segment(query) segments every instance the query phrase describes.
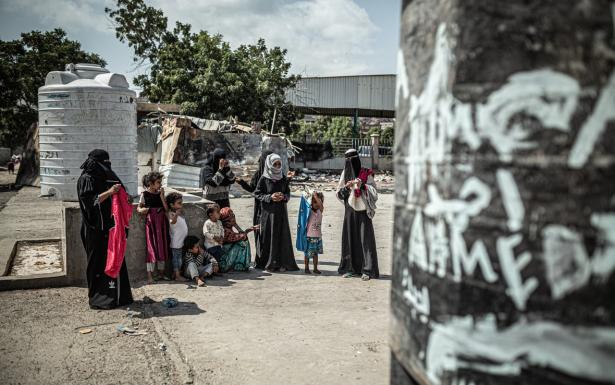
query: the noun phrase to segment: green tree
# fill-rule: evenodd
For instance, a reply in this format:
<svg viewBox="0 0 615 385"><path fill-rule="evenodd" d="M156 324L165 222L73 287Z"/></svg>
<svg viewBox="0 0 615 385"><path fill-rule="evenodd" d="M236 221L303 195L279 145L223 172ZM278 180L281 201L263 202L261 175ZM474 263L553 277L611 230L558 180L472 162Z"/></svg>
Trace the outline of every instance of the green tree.
<svg viewBox="0 0 615 385"><path fill-rule="evenodd" d="M236 115L243 122L260 121L269 128L276 110L276 133L281 129L292 129L297 116L292 105L285 101L285 90L294 87L300 77L289 74L291 64L286 61L286 50L278 47L268 48L264 40L260 39L254 45L242 45L233 50L220 34L211 35L206 31L193 32L190 25L178 22L172 30L167 29L167 20L162 11L146 5L143 0L117 0L115 9L106 8L105 11L114 22L117 38L134 49L134 61L150 64L149 73L135 78L135 84L142 87L142 94L154 102L178 103L183 113L201 117L223 118Z"/></svg>
<svg viewBox="0 0 615 385"><path fill-rule="evenodd" d="M393 143L395 139L395 131L394 127L387 127L382 130L381 135L381 141L384 143Z"/></svg>
<svg viewBox="0 0 615 385"><path fill-rule="evenodd" d="M28 127L37 120L37 92L39 87L43 86L48 72L56 70L63 70L67 63L77 63L84 62L105 65L105 61L98 54L88 53L83 51L79 42L66 39L66 34L61 28L45 32L35 31L21 34L21 38L10 41L0 41L0 100L0 144L13 149L24 144Z"/></svg>
<svg viewBox="0 0 615 385"><path fill-rule="evenodd" d="M341 138L349 138L353 136L353 123L351 118L345 117L334 117L329 125L327 132L325 134L325 138L330 139L333 143L337 143L337 140Z"/></svg>

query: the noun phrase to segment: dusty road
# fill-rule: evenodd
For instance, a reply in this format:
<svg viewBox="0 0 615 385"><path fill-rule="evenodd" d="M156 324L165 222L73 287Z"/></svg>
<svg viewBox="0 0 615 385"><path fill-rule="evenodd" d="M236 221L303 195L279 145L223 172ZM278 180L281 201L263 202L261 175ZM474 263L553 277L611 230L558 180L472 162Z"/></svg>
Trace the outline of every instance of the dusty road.
<svg viewBox="0 0 615 385"><path fill-rule="evenodd" d="M389 367L388 334L390 259L393 195L381 195L374 223L379 251L381 279L363 282L359 279L342 279L336 272L340 251L340 236L343 206L327 191L323 224L325 255L321 259L322 277L297 273L271 274L257 270L246 273L228 274L210 281L205 288L191 289L184 283L160 283L149 286L137 285L133 292L137 300L149 296L157 302L153 304L138 303L130 308L143 311L145 318L127 319L125 308L106 313L87 310L84 288L72 288L0 293L0 350L7 358L0 361L0 369L5 383L75 384L79 383L124 384L268 384L387 384ZM243 198L230 201L242 226L251 222L253 199ZM116 330L117 323L132 323L149 332L143 336L120 335ZM299 199L293 199L289 205L291 228L294 234ZM167 309L158 302L165 297L175 297L181 302L177 308ZM108 323L92 327L93 333L81 335L78 330L81 326ZM298 265L302 266L302 254L296 253ZM161 343L165 345L164 352L157 347Z"/></svg>

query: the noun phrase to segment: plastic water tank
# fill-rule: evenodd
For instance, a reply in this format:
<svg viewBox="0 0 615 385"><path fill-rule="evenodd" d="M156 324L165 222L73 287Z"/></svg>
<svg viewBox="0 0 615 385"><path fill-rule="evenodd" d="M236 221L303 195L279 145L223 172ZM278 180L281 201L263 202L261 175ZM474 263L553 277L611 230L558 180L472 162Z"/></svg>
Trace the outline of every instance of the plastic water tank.
<svg viewBox="0 0 615 385"><path fill-rule="evenodd" d="M137 195L137 162L136 93L128 88L129 84L123 75L112 73L99 65L89 64L68 64L65 71L53 71L48 74L44 86L39 88L38 96L39 114L40 169L41 195L52 195L56 200L77 201L76 183L82 171L80 167L91 150L99 147L109 152L113 169L125 185L130 195Z"/></svg>

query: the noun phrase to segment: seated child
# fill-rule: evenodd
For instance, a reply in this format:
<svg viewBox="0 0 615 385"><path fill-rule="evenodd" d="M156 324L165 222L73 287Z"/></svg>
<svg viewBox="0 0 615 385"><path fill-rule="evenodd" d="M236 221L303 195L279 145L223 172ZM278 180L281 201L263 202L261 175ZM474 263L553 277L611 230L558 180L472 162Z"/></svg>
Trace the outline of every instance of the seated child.
<svg viewBox="0 0 615 385"><path fill-rule="evenodd" d="M218 263L211 255L200 248L198 238L194 236L187 236L184 242L184 263L185 269L184 273L187 278L194 280L199 287L205 286L204 278L212 275L218 271Z"/></svg>
<svg viewBox="0 0 615 385"><path fill-rule="evenodd" d="M215 257L218 262L220 261L224 254L223 246L224 228L220 218L220 207L216 204L212 204L207 207L206 214L208 218L203 227L204 240L204 244L206 251Z"/></svg>

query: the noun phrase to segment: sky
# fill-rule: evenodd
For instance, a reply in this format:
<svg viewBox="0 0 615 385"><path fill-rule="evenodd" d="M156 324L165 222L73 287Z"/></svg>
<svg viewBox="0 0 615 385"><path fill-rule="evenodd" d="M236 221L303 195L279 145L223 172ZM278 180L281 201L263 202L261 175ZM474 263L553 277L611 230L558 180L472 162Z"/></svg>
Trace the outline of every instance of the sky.
<svg viewBox="0 0 615 385"><path fill-rule="evenodd" d="M304 76L318 76L376 74L394 74L396 70L396 54L399 40L400 0L146 0L147 4L162 9L168 18L170 27L178 20L192 25L193 31L206 30L211 33L220 33L233 46L255 43L259 37L264 38L268 46L279 46L288 50L287 58L292 64L291 72ZM145 67L135 68L131 49L116 39L114 30L104 11L105 6L114 7L115 1L108 0L0 0L0 40L10 40L18 38L21 33L33 30L49 30L59 27L66 31L70 39L80 41L84 50L97 53L107 61L107 67L110 71L125 74L130 81L137 75L147 71Z"/></svg>

